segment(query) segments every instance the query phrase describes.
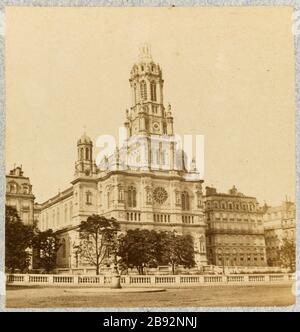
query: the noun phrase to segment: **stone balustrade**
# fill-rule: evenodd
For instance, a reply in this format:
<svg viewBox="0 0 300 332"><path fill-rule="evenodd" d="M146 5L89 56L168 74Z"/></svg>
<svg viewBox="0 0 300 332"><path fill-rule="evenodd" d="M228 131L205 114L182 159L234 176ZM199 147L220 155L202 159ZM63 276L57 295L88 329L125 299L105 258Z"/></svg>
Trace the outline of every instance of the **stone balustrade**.
<svg viewBox="0 0 300 332"><path fill-rule="evenodd" d="M121 284L125 287L151 287L155 286L174 287L205 286L222 285L256 285L281 284L292 283L293 279L293 274L242 274L238 275L155 275L121 275ZM34 285L57 286L90 286L110 287L112 280L111 276L100 275L96 276L86 275L58 275L10 274L6 274L6 285L20 285L29 286Z"/></svg>

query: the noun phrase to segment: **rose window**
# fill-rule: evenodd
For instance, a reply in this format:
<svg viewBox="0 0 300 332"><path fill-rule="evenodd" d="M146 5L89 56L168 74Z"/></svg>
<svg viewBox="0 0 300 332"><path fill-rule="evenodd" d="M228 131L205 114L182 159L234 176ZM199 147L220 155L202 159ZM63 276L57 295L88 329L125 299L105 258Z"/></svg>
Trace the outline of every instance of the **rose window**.
<svg viewBox="0 0 300 332"><path fill-rule="evenodd" d="M167 192L164 188L160 187L158 187L154 190L153 195L153 196L155 200L157 203L162 204L166 201L168 197L168 193Z"/></svg>

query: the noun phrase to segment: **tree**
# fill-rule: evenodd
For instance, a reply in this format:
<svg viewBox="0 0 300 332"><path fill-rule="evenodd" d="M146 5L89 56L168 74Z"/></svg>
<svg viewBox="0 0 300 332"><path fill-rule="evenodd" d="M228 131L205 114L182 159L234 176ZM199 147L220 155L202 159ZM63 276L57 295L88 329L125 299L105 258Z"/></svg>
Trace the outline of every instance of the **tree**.
<svg viewBox="0 0 300 332"><path fill-rule="evenodd" d="M16 209L10 206L6 206L5 215L5 265L7 269L13 273L17 269L22 271L26 270L29 266L30 262L30 248L32 244L34 229L33 231L33 226L23 224L18 214Z"/></svg>
<svg viewBox="0 0 300 332"><path fill-rule="evenodd" d="M282 266L290 269L292 271L290 272L295 272L296 262L296 244L294 239L283 238L282 243L279 254L279 259L281 263Z"/></svg>
<svg viewBox="0 0 300 332"><path fill-rule="evenodd" d="M152 231L140 229L135 229L133 230L128 230L126 234L122 234L119 238L119 245L118 256L121 256L120 264L126 268L132 267L136 267L139 273L143 275L145 266L156 266L161 258L161 247L160 234L152 230Z"/></svg>
<svg viewBox="0 0 300 332"><path fill-rule="evenodd" d="M105 258L109 258L109 254L115 252L114 247L116 242L115 239L117 237L117 233L119 229L119 225L114 218L108 219L103 216L96 215L94 214L81 223L78 230L80 242L77 248L78 250L78 254L83 258L90 264L96 266L96 274L99 275L101 265Z"/></svg>
<svg viewBox="0 0 300 332"><path fill-rule="evenodd" d="M194 255L194 248L193 239L191 235L179 235L175 232L166 232L162 233L161 239L162 243L162 259L161 263L168 264L172 265L172 274L175 274L175 266L182 265L189 268L195 266Z"/></svg>
<svg viewBox="0 0 300 332"><path fill-rule="evenodd" d="M34 249L38 251L38 257L39 267L44 269L48 273L54 269L56 265L57 253L60 246L60 242L56 233L51 229L44 231L37 231L35 235L33 245Z"/></svg>

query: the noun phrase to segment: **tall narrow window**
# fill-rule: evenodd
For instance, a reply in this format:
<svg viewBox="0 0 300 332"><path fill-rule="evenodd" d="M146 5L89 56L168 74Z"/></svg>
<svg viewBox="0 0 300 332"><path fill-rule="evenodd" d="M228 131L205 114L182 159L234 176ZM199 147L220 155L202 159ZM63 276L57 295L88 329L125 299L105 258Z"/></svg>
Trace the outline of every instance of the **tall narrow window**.
<svg viewBox="0 0 300 332"><path fill-rule="evenodd" d="M181 196L182 206L182 210L189 210L189 196L187 192L185 191L184 191Z"/></svg>
<svg viewBox="0 0 300 332"><path fill-rule="evenodd" d="M143 100L147 100L147 89L146 82L144 81L142 81L140 85L141 95L141 99Z"/></svg>
<svg viewBox="0 0 300 332"><path fill-rule="evenodd" d="M128 207L136 207L136 189L134 187L130 187L128 190Z"/></svg>
<svg viewBox="0 0 300 332"><path fill-rule="evenodd" d="M166 163L166 155L165 151L162 151L162 156L161 154L162 158L162 165L165 165Z"/></svg>
<svg viewBox="0 0 300 332"><path fill-rule="evenodd" d="M166 123L163 123L163 133L166 134L167 134L167 127Z"/></svg>
<svg viewBox="0 0 300 332"><path fill-rule="evenodd" d="M134 84L134 90L133 88L134 97L133 95L134 99L134 105L135 105L137 101L137 98L136 91L137 93L136 88L136 84Z"/></svg>
<svg viewBox="0 0 300 332"><path fill-rule="evenodd" d="M131 191L129 188L128 193L128 207L131 207L132 205L132 198Z"/></svg>
<svg viewBox="0 0 300 332"><path fill-rule="evenodd" d="M148 131L149 129L149 119L146 119L145 122L145 130Z"/></svg>
<svg viewBox="0 0 300 332"><path fill-rule="evenodd" d="M150 86L151 98L152 101L156 101L157 100L156 97L156 84L155 82L151 82Z"/></svg>
<svg viewBox="0 0 300 332"><path fill-rule="evenodd" d="M92 203L92 193L89 191L87 191L86 194L86 203L87 205L91 205Z"/></svg>
<svg viewBox="0 0 300 332"><path fill-rule="evenodd" d="M112 205L113 201L113 192L110 188L109 191L107 193L107 205L109 209Z"/></svg>
<svg viewBox="0 0 300 332"><path fill-rule="evenodd" d="M86 154L85 159L88 160L89 160L89 150L90 149L86 148Z"/></svg>

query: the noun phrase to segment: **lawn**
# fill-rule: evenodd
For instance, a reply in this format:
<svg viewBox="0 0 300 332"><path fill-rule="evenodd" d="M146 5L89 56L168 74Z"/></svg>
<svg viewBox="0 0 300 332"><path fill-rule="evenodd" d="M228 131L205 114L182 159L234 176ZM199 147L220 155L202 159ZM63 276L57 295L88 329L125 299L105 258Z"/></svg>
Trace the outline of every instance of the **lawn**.
<svg viewBox="0 0 300 332"><path fill-rule="evenodd" d="M96 308L107 307L205 307L223 306L221 307L250 306L287 306L292 305L296 302L290 285L273 285L267 286L218 286L168 289L164 292L156 293L93 293L89 292L87 293L72 291L62 288L49 288L8 286L6 296L6 308L50 308L73 307L92 307Z"/></svg>

